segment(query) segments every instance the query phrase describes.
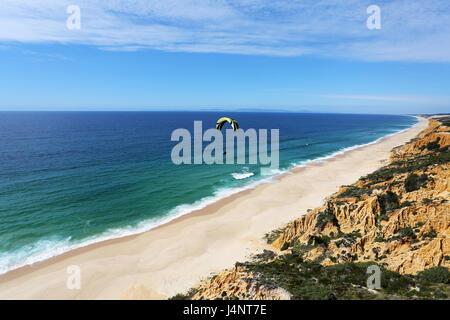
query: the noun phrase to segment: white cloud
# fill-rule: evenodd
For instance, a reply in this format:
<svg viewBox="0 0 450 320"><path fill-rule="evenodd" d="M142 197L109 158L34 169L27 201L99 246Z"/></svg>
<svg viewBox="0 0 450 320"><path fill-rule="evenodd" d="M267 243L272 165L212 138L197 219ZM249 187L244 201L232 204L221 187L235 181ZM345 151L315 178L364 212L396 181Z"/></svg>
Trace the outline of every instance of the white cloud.
<svg viewBox="0 0 450 320"><path fill-rule="evenodd" d="M381 61L425 61L450 62L450 8L448 0L398 0L394 1L372 0L212 0L130 0L2 0L0 4L0 41L33 43L50 42L94 45L107 50L133 50L152 49L172 51L275 55L286 56L308 55ZM381 6L382 30L367 30L366 25L366 9L371 3ZM67 5L81 6L82 30L70 30L66 29Z"/></svg>

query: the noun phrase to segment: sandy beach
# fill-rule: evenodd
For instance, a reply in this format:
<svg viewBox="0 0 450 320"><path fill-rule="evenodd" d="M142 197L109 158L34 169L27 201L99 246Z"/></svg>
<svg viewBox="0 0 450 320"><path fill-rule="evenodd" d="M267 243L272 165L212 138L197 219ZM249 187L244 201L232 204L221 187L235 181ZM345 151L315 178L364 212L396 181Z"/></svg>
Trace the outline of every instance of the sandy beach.
<svg viewBox="0 0 450 320"><path fill-rule="evenodd" d="M307 210L321 205L326 197L338 190L340 186L350 184L387 163L392 149L407 142L427 127L428 121L420 117L420 122L412 128L380 140L376 143L352 150L322 162L313 162L306 167L299 168L276 178L274 182L260 185L255 188L232 195L200 210L188 214L142 234L106 241L75 250L45 261L11 271L0 276L0 299L164 299L180 292L184 292L210 274L232 266L237 261L242 261L265 247L263 235L304 214ZM81 289L67 289L68 266L79 266L81 273Z"/></svg>

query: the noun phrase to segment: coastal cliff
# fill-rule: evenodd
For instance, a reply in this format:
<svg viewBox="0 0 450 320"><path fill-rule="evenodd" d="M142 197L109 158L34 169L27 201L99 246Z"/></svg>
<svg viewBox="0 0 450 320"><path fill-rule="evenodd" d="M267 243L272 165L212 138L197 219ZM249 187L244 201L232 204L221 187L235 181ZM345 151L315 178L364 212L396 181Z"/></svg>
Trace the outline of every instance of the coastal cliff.
<svg viewBox="0 0 450 320"><path fill-rule="evenodd" d="M192 299L316 299L357 298L365 299L406 298L447 299L450 295L450 239L450 135L450 117L430 121L427 129L408 143L392 150L390 163L349 186L344 186L336 193L327 198L324 206L314 209L280 229L265 235L273 250L266 250L249 262L237 263L233 269L223 271L211 278L203 281L188 293L173 298ZM367 268L376 264L382 271L381 289L375 290L366 288Z"/></svg>

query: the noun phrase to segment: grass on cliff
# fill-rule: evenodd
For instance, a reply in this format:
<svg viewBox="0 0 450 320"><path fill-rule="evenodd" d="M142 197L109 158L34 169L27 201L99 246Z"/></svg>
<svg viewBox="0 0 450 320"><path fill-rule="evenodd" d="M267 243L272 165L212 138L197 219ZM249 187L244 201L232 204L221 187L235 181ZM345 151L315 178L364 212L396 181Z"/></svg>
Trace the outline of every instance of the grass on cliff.
<svg viewBox="0 0 450 320"><path fill-rule="evenodd" d="M440 123L446 126L450 127L450 116L446 116L448 117L444 117L437 119Z"/></svg>
<svg viewBox="0 0 450 320"><path fill-rule="evenodd" d="M301 253L295 251L281 256L269 262L265 259L257 259L256 261L236 264L255 275L254 279L260 287L273 288L282 287L290 293L293 300L333 300L340 299L344 300L355 299L371 300L380 299L448 299L450 295L450 271L444 267L434 267L420 272L416 275L402 275L396 272L388 270L375 262L352 262L324 267L315 261L303 261ZM370 291L367 287L367 281L372 272L368 272L368 267L376 265L381 270L380 289ZM189 300L197 293L198 289L191 289L185 294L178 294L169 300ZM239 297L222 295L216 299L238 299ZM312 247L305 247L306 251Z"/></svg>
<svg viewBox="0 0 450 320"><path fill-rule="evenodd" d="M274 242L286 229L289 226L284 226L284 227L277 229L271 231L265 234L264 237L267 243L270 244Z"/></svg>
<svg viewBox="0 0 450 320"><path fill-rule="evenodd" d="M194 288L191 288L187 293L183 294L180 293L175 295L176 296L169 297L168 300L191 300L194 295L198 292L198 289Z"/></svg>
<svg viewBox="0 0 450 320"><path fill-rule="evenodd" d="M315 262L305 262L297 254L287 254L269 263L246 263L242 265L257 275L258 282L262 285L269 287L280 286L292 294L292 299L299 300L355 299L447 299L449 292L449 270L442 267L438 270L433 268L421 273L417 276L403 275L386 269L378 265L381 271L381 290L370 291L366 288L369 275L367 271L369 266L377 265L375 262L353 263L340 264L324 267Z"/></svg>
<svg viewBox="0 0 450 320"><path fill-rule="evenodd" d="M380 208L381 211L381 215L385 215L387 212L400 208L400 204L399 197L395 193L391 191L387 191L386 193L378 196L377 198Z"/></svg>
<svg viewBox="0 0 450 320"><path fill-rule="evenodd" d="M411 192L419 189L422 187L426 186L426 184L428 180L428 176L425 174L420 175L420 176L416 174L410 174L406 179L404 185L406 192Z"/></svg>
<svg viewBox="0 0 450 320"><path fill-rule="evenodd" d="M436 137L438 138L434 141L428 143L427 145L420 147L421 152L422 151L426 149L430 151L435 150L441 149L440 148L440 143L439 145L440 137Z"/></svg>
<svg viewBox="0 0 450 320"><path fill-rule="evenodd" d="M389 180L393 178L395 174L409 173L413 172L417 170L423 170L432 165L436 165L443 164L450 162L450 151L448 146L432 152L430 152L424 155L420 155L413 158L408 159L405 161L397 161L376 171L361 178L361 180L365 181L369 180L373 182L380 182Z"/></svg>
<svg viewBox="0 0 450 320"><path fill-rule="evenodd" d="M337 225L337 220L335 216L334 209L331 204L331 202L328 202L327 207L324 211L320 212L317 215L315 228L321 229L329 222L334 223L332 224Z"/></svg>

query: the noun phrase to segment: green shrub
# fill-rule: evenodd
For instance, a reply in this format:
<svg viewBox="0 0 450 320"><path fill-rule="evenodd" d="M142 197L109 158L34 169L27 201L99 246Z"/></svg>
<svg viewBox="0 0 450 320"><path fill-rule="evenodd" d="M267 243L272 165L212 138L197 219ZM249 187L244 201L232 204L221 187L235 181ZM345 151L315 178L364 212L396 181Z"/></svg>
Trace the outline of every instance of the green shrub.
<svg viewBox="0 0 450 320"><path fill-rule="evenodd" d="M407 227L399 230L398 232L401 238L408 238L415 239L416 237L415 233L414 232L411 227Z"/></svg>
<svg viewBox="0 0 450 320"><path fill-rule="evenodd" d="M348 197L358 197L362 196L365 192L365 190L361 188L354 186L349 186L346 190L339 195L339 197L343 198Z"/></svg>
<svg viewBox="0 0 450 320"><path fill-rule="evenodd" d="M426 149L427 149L431 151L432 150L436 150L440 148L439 141L440 141L440 137L437 137L437 139L435 141L431 142L426 145Z"/></svg>
<svg viewBox="0 0 450 320"><path fill-rule="evenodd" d="M447 297L441 287L424 280L419 280L416 276L402 275L396 272L387 270L381 265L381 288L378 293L369 293L365 287L367 283L367 268L374 265L374 262L335 264L331 266L324 267L316 262L308 261L303 261L296 255L290 253L278 257L275 261L267 263L252 263L248 262L241 265L248 271L258 275L257 280L259 284L270 287L282 287L292 294L292 299L296 300L313 299L333 299L337 297L341 299L397 299L410 298L414 296L424 299L443 299ZM420 286L420 291L411 292L410 288Z"/></svg>
<svg viewBox="0 0 450 320"><path fill-rule="evenodd" d="M434 239L437 235L436 231L432 228L431 228L429 232L424 234L423 237L424 238L429 238Z"/></svg>
<svg viewBox="0 0 450 320"><path fill-rule="evenodd" d="M446 116L448 117L443 117L438 119L439 122L445 126L450 126L450 116Z"/></svg>
<svg viewBox="0 0 450 320"><path fill-rule="evenodd" d="M378 203L379 203L382 215L383 215L387 212L399 208L399 201L398 196L394 193L390 191L387 191L387 193L382 195L378 195Z"/></svg>
<svg viewBox="0 0 450 320"><path fill-rule="evenodd" d="M406 179L404 185L406 192L409 192L417 190L426 185L426 184L428 180L428 176L425 174L421 174L423 175L419 176L416 174L410 174Z"/></svg>
<svg viewBox="0 0 450 320"><path fill-rule="evenodd" d="M433 153L428 153L424 155L418 156L403 162L397 162L395 166L392 165L384 167L360 179L364 181L368 180L379 181L385 181L389 180L396 174L406 173L410 173L419 170L423 170L432 165L438 164L442 164L450 162L450 152L448 148L443 148L435 150Z"/></svg>
<svg viewBox="0 0 450 320"><path fill-rule="evenodd" d="M423 271L419 272L418 275L419 278L429 282L436 283L440 283L449 284L450 282L450 271L445 267L440 266L438 267L433 267Z"/></svg>
<svg viewBox="0 0 450 320"><path fill-rule="evenodd" d="M273 259L277 256L276 255L273 251L264 249L263 252L255 255L256 260L259 261L263 262L264 261L268 261Z"/></svg>
<svg viewBox="0 0 450 320"><path fill-rule="evenodd" d="M316 244L321 245L323 245L328 246L328 245L330 242L331 241L330 237L326 236L323 236L319 237L315 237L315 240Z"/></svg>
<svg viewBox="0 0 450 320"><path fill-rule="evenodd" d="M332 222L334 226L335 224L337 227L338 223L336 216L335 218L334 210L330 203L328 203L327 209L324 211L318 213L315 227L321 229L329 222Z"/></svg>
<svg viewBox="0 0 450 320"><path fill-rule="evenodd" d="M399 180L395 181L394 181L388 185L391 187L399 184L405 183L403 181Z"/></svg>
<svg viewBox="0 0 450 320"><path fill-rule="evenodd" d="M409 201L406 201L401 204L402 209L404 207L408 207L412 205L413 204Z"/></svg>
<svg viewBox="0 0 450 320"><path fill-rule="evenodd" d="M190 300L198 291L199 290L195 288L191 288L186 294L177 294L174 296L168 298L168 300Z"/></svg>
<svg viewBox="0 0 450 320"><path fill-rule="evenodd" d="M354 230L354 231L348 234L346 234L346 236L354 239L361 238L362 236L360 230Z"/></svg>
<svg viewBox="0 0 450 320"><path fill-rule="evenodd" d="M288 241L284 242L280 250L283 251L288 249L290 245L290 242L286 242Z"/></svg>
<svg viewBox="0 0 450 320"><path fill-rule="evenodd" d="M265 237L267 243L270 244L272 243L286 230L287 226L280 228L267 233L266 233L264 237Z"/></svg>

